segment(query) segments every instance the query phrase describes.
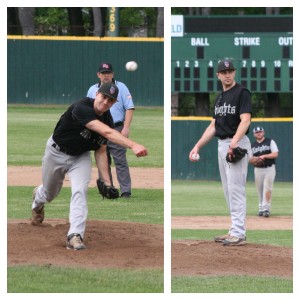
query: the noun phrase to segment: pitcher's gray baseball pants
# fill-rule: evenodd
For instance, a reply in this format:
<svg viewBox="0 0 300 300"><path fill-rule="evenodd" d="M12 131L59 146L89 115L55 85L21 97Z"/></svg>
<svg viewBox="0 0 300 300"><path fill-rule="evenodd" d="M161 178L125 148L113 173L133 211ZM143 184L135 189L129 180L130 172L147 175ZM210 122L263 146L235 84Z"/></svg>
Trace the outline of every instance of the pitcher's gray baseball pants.
<svg viewBox="0 0 300 300"><path fill-rule="evenodd" d="M229 232L231 236L234 236L244 238L246 234L246 190L245 192L249 156L245 156L243 159L238 162L234 163L228 163L226 160L226 156L231 140L230 138L223 140L219 139L218 144L218 158L220 174L226 201L230 213L231 219L231 228ZM245 136L239 141L238 146L248 150L250 156L251 150L251 145L249 140L247 136Z"/></svg>
<svg viewBox="0 0 300 300"><path fill-rule="evenodd" d="M86 152L79 156L72 156L62 153L52 146L54 142L52 136L48 139L43 159L42 170L42 184L38 187L35 198L32 204L32 209L42 204L53 201L52 200L57 196L61 190L65 176L67 173L71 183L71 190L70 211L69 215L70 227L68 233L68 235L75 233L80 234L83 240L88 212L87 199L87 193L89 181L91 180L92 162L90 152Z"/></svg>

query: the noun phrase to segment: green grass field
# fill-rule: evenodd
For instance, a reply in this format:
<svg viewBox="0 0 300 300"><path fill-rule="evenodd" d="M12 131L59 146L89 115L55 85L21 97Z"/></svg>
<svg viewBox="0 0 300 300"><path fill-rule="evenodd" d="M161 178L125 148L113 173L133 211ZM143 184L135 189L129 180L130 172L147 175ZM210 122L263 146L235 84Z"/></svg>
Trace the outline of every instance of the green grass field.
<svg viewBox="0 0 300 300"><path fill-rule="evenodd" d="M172 292L175 293L293 293L293 280L274 277L248 276L172 276ZM171 182L172 198L172 202L171 206L172 216L228 216L228 210L224 199L222 187L220 182L186 181L175 180ZM247 238L251 243L266 244L285 247L293 247L293 230L247 230ZM274 187L272 205L272 216L292 216L293 212L293 187L292 183L275 182ZM213 236L220 234L220 230L201 230L177 229L172 231L171 236L172 240L211 240ZM257 196L255 186L253 182L248 182L246 190L247 194L247 216L254 216L257 214L258 206Z"/></svg>
<svg viewBox="0 0 300 300"><path fill-rule="evenodd" d="M55 106L51 107L43 106L13 106L9 105L7 115L7 157L8 165L41 165L41 161L47 140L53 132L55 126L61 114L66 110L67 106ZM149 156L137 159L130 149L127 153L128 164L132 167L163 167L164 157L163 158L164 150L164 133L163 112L163 108L141 108L137 107L134 114L130 132L130 138L143 145L148 149Z"/></svg>
<svg viewBox="0 0 300 300"><path fill-rule="evenodd" d="M133 189L133 196L127 201L112 201L107 199L101 200L98 193L97 188L88 190L88 204L89 212L88 219L95 220L109 220L135 222L150 224L159 224L163 225L163 196L163 190L159 189L155 190L143 189ZM33 187L8 187L7 196L8 194L8 201L7 205L8 211L8 219L27 219L31 217L31 211L30 206ZM47 218L53 218L68 219L69 211L69 205L71 193L70 188L63 188L59 195L53 200L51 204L47 205Z"/></svg>
<svg viewBox="0 0 300 300"><path fill-rule="evenodd" d="M107 293L162 293L164 288L163 280L164 275L163 270L126 270L104 269L99 270L63 268L46 266L41 267L33 266L8 266L7 271L7 292L12 293L51 293L60 292L81 293L85 292L94 293L102 292ZM27 165L40 167L46 142L48 138L52 133L56 123L66 107L62 106L15 106L8 106L7 121L8 119L7 156L8 166L12 165L17 166ZM120 201L100 200L99 195L96 189L88 189L89 211L88 220L106 220L136 222L163 225L164 217L164 194L162 189L153 190L143 189L133 189L133 197L127 201ZM164 133L163 126L163 108L137 108L134 115L130 138L148 147L149 155L144 158L136 158L132 152L128 150L128 159L130 167L163 167L163 139ZM7 219L30 219L31 196L33 187L19 186L21 187L7 187ZM69 200L71 193L70 188L63 188L59 195L47 208L47 218L68 218L69 210Z"/></svg>
<svg viewBox="0 0 300 300"><path fill-rule="evenodd" d="M172 278L172 292L175 293L245 293L291 293L293 289L293 284L292 280L286 279L281 279L274 277L263 277L241 276L219 276L209 277L199 276L189 277L191 276L181 277L177 276Z"/></svg>
<svg viewBox="0 0 300 300"><path fill-rule="evenodd" d="M124 270L100 269L96 270L86 269L63 268L50 266L43 266L38 268L34 266L12 267L8 268L8 291L12 293L100 293L161 293L163 289L163 272L156 270Z"/></svg>
<svg viewBox="0 0 300 300"><path fill-rule="evenodd" d="M172 191L172 216L213 216L217 215L224 216L228 216L228 210L224 198L221 182L215 182L211 181L207 182L203 181L180 181L173 180L171 185ZM280 215L291 216L293 212L293 184L290 182L275 182L274 185L272 201L272 215ZM247 215L256 215L258 211L258 205L257 194L254 182L248 182L246 187L247 201Z"/></svg>

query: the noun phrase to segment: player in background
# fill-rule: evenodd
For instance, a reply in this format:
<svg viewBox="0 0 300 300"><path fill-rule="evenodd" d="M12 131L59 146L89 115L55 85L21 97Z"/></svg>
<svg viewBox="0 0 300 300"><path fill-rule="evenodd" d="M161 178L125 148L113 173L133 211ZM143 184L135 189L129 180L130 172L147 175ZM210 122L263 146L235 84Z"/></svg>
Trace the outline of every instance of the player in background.
<svg viewBox="0 0 300 300"><path fill-rule="evenodd" d="M114 74L112 65L109 63L101 63L98 70L97 75L99 79L99 83L91 86L87 93L87 97L94 99L96 94L96 92L103 83L112 82L119 88L118 100L110 109L114 124L116 130L120 132L123 136L128 137L131 123L133 118L134 108L132 97L126 85L123 83L114 79ZM122 198L131 198L131 178L126 153L126 148L109 141L107 147L110 164L112 155L115 164L117 177L120 187ZM111 181L113 184L111 169L110 170Z"/></svg>
<svg viewBox="0 0 300 300"><path fill-rule="evenodd" d="M258 216L269 217L271 209L272 195L273 184L275 179L276 173L275 160L278 156L279 151L277 145L273 139L265 137L265 130L261 127L256 127L253 129L253 133L255 140L251 145L253 156L250 160L250 163L255 167L254 170L255 182L257 190L259 203L259 209Z"/></svg>
<svg viewBox="0 0 300 300"><path fill-rule="evenodd" d="M251 121L251 92L239 84L235 82L236 70L232 61L228 59L223 59L218 64L216 77L222 82L223 91L217 96L214 107L213 118L209 126L207 127L202 136L190 152L189 159L193 162L197 161L195 157L201 148L207 144L215 135L218 139L218 157L219 169L225 197L231 218L231 227L227 234L214 237L215 242L220 242L224 245L232 246L245 244L246 238L246 194L245 190L248 166L248 156L235 163L227 163L226 158L227 153L232 154L232 149L239 147L246 149L251 154L251 146L248 136L249 128Z"/></svg>

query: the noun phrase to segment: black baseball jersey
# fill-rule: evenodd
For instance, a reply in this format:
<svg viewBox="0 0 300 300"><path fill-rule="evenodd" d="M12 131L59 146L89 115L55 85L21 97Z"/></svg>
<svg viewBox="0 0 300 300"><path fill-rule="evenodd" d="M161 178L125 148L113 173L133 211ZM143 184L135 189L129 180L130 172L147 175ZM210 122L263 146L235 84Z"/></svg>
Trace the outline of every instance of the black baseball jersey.
<svg viewBox="0 0 300 300"><path fill-rule="evenodd" d="M53 139L57 145L67 153L76 156L80 155L87 151L99 149L102 144L107 144L107 139L85 127L86 124L94 120L98 120L112 128L114 127L112 118L109 110L104 113L100 116L95 113L94 106L94 99L86 97L71 105L61 117L54 130Z"/></svg>
<svg viewBox="0 0 300 300"><path fill-rule="evenodd" d="M213 117L215 120L215 125L216 133L215 135L221 139L230 138L234 136L241 121L239 116L244 113L252 113L251 98L251 94L249 90L240 85L241 84L236 83L232 88L219 94L216 99L214 108ZM246 133L247 135L249 131L249 127Z"/></svg>
<svg viewBox="0 0 300 300"><path fill-rule="evenodd" d="M253 154L253 156L257 156L256 157L266 154L272 153L271 149L271 145L272 139L268 138L266 138L261 142L260 143L255 140L256 141L252 142L251 146ZM275 159L265 159L262 167L268 167L273 165L274 163L275 165Z"/></svg>

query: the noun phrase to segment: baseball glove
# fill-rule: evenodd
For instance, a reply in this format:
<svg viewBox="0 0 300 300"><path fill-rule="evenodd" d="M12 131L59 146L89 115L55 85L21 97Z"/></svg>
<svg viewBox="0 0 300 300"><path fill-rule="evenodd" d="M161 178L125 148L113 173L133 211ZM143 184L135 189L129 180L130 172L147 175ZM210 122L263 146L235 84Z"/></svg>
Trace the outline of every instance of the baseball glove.
<svg viewBox="0 0 300 300"><path fill-rule="evenodd" d="M109 186L105 184L104 180L103 180L99 178L96 182L97 182L97 186L100 194L101 194L103 198L102 199L106 198L109 199L115 199L119 197L119 193L118 189L113 186Z"/></svg>
<svg viewBox="0 0 300 300"><path fill-rule="evenodd" d="M248 155L248 151L245 149L238 147L236 148L232 148L232 154L227 153L226 157L226 161L231 163L235 163L239 161L244 158L247 153Z"/></svg>
<svg viewBox="0 0 300 300"><path fill-rule="evenodd" d="M264 160L259 157L252 157L249 162L255 167L263 167L264 165Z"/></svg>

